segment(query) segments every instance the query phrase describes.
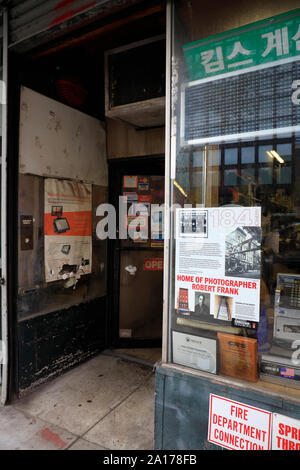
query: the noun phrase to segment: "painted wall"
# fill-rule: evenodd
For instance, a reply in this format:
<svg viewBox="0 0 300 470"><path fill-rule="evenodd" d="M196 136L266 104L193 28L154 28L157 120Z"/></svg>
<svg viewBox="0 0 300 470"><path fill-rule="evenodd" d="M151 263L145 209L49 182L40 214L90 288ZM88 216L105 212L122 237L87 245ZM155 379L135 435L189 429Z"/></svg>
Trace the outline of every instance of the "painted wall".
<svg viewBox="0 0 300 470"><path fill-rule="evenodd" d="M106 187L107 183L106 140L106 133L102 122L79 111L33 91L25 87L21 87L20 112L19 157L19 169L21 174L32 174L42 176L65 178L83 181Z"/></svg>
<svg viewBox="0 0 300 470"><path fill-rule="evenodd" d="M165 154L165 131L164 127L151 128L147 129L139 130L133 126L121 120L106 118L107 138L107 150L109 159L116 158Z"/></svg>

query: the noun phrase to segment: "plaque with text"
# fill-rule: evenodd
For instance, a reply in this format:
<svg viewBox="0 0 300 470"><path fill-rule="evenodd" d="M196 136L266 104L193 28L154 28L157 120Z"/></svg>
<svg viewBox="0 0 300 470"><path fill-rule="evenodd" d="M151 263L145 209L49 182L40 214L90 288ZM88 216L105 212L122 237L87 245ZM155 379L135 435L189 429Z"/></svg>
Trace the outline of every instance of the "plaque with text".
<svg viewBox="0 0 300 470"><path fill-rule="evenodd" d="M219 372L222 374L254 382L258 381L257 362L257 340L255 339L230 334L218 333L219 349Z"/></svg>

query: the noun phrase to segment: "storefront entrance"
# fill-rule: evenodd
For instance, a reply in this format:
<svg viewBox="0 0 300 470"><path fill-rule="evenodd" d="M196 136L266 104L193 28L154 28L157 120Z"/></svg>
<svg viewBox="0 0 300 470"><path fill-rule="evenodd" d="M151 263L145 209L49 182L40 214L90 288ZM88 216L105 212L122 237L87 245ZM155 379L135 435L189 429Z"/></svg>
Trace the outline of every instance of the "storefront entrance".
<svg viewBox="0 0 300 470"><path fill-rule="evenodd" d="M118 209L118 239L110 241L111 247L110 257L113 261L113 268L110 273L112 289L109 299L114 320L111 330L113 334L112 343L118 347L135 347L160 346L162 334L163 252L163 211L164 189L164 156L134 158L124 161L115 161L110 164L110 188L111 200Z"/></svg>
<svg viewBox="0 0 300 470"><path fill-rule="evenodd" d="M11 87L11 114L19 125L11 128L12 172L18 175L16 183L18 190L15 205L18 227L18 242L14 252L15 305L16 313L15 360L17 373L12 376L12 392L18 397L25 395L40 385L106 350L158 348L154 362L159 359L162 333L163 223L164 180L165 68L165 4L158 2L149 10L142 4L116 14L89 31L67 39L12 56L13 81ZM115 236L99 237L97 229L103 218L102 208L108 204L116 211L118 221ZM120 203L126 199L125 214L119 217Z"/></svg>

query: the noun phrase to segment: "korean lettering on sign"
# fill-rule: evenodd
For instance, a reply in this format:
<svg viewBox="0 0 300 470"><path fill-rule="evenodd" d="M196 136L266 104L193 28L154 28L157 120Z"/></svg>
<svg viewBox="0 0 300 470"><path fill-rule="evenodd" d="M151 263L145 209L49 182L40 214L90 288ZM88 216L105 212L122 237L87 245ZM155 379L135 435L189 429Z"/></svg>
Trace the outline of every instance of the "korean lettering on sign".
<svg viewBox="0 0 300 470"><path fill-rule="evenodd" d="M249 26L233 31L231 36L223 38L218 34L219 39L208 43L207 39L195 42L184 46L184 53L187 65L190 80L195 80L210 77L216 75L240 70L245 68L263 65L285 59L290 60L296 59L300 54L300 9L295 11L295 16L286 18L287 15L281 15L281 22L277 17L271 19L270 23L262 22L252 24L249 32Z"/></svg>

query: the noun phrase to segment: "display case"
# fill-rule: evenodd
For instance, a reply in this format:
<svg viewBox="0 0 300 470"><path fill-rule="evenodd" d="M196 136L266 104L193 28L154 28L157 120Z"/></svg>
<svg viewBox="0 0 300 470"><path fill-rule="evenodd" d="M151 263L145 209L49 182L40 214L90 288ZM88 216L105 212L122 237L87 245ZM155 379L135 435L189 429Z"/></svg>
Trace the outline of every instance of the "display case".
<svg viewBox="0 0 300 470"><path fill-rule="evenodd" d="M170 122L167 128L167 192L166 231L170 240L165 245L165 311L163 361L157 373L158 379L156 391L157 448L192 449L226 448L244 450L300 448L300 442L291 436L281 439L280 432L283 426L299 428L300 406L299 368L300 362L299 297L300 255L300 88L299 84L300 44L300 10L294 1L282 4L266 1L262 10L254 3L214 1L210 8L202 2L169 1L168 60L170 84L167 107L170 111ZM259 430L256 439L250 440L245 429L251 424Z"/></svg>
<svg viewBox="0 0 300 470"><path fill-rule="evenodd" d="M299 389L300 304L298 300L300 269L299 257L300 249L300 89L298 81L300 62L300 10L286 8L278 12L270 7L270 17L240 25L241 13L237 7L227 19L224 30L212 25L211 13L195 1L188 5L176 0L172 5L171 67L170 110L170 181L169 202L171 210L168 225L170 232L169 255L172 260L168 275L168 324L165 337L168 345L164 358L166 363L245 382L257 383L260 387L267 381ZM212 34L205 36L204 17L210 21ZM255 18L254 6L248 16Z"/></svg>

